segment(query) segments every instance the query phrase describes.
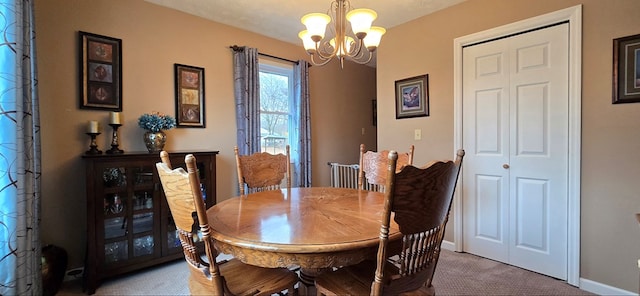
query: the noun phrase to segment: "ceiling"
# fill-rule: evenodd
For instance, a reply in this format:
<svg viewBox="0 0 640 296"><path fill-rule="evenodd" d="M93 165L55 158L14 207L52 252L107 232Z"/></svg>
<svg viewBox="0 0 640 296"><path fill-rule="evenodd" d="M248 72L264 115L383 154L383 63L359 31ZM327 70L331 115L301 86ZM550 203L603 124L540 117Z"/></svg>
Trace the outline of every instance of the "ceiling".
<svg viewBox="0 0 640 296"><path fill-rule="evenodd" d="M304 15L311 12L327 12L330 6L331 0L145 0L145 1L178 10L214 21L253 32L287 42L302 45L297 33L304 29L304 25L300 22L300 18ZM378 19L374 21L374 25L388 29L406 22L459 3L466 0L351 0L351 8L369 8L375 10L378 14Z"/></svg>

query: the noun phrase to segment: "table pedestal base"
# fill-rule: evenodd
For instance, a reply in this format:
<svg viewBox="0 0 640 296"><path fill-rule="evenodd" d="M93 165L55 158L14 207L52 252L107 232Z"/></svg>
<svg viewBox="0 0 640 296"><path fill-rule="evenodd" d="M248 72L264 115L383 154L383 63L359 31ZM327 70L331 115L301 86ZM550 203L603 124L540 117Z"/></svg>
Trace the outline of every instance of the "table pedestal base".
<svg viewBox="0 0 640 296"><path fill-rule="evenodd" d="M300 268L300 283L298 291L299 295L316 295L317 292L315 286L315 277L320 274L327 270L327 268Z"/></svg>

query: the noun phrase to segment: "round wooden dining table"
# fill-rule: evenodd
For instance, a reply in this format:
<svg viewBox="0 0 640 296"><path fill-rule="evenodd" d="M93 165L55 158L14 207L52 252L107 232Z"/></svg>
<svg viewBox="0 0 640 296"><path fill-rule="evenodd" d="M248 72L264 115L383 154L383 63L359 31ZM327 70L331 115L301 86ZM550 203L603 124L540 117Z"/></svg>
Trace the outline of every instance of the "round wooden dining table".
<svg viewBox="0 0 640 296"><path fill-rule="evenodd" d="M265 267L301 267L301 288L313 287L314 275L327 268L351 265L356 264L366 259L375 259L378 247L382 212L384 203L384 193L344 188L320 187L310 188L292 188L254 193L231 198L217 204L207 210L207 215L216 247L220 252L231 255L248 264ZM401 235L395 222L391 221L389 241L397 240Z"/></svg>

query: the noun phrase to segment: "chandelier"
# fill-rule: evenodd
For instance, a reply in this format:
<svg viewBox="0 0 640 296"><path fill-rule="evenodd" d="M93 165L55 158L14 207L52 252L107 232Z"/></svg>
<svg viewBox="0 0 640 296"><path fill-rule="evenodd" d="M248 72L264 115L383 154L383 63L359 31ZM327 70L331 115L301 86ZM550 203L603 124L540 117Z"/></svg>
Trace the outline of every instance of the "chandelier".
<svg viewBox="0 0 640 296"><path fill-rule="evenodd" d="M306 30L300 31L299 36L303 42L304 48L310 56L312 65L322 66L326 64L334 57L338 57L342 69L345 58L360 64L369 63L380 42L382 36L386 31L383 27L371 27L372 22L377 18L377 13L370 9L352 9L349 0L334 0L331 4L327 14L321 13L311 13L301 17L301 22L306 26ZM326 39L325 35L326 27L333 19L333 24ZM352 35L347 28L351 27Z"/></svg>

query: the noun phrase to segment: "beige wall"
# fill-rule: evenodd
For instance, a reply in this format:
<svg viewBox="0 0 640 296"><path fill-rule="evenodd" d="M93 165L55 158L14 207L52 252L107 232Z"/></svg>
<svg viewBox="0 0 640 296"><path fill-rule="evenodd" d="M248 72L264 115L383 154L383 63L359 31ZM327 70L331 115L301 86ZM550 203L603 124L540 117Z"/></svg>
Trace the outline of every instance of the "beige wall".
<svg viewBox="0 0 640 296"><path fill-rule="evenodd" d="M123 59L123 109L124 125L119 129L121 149L128 151L145 151L142 139L143 130L137 126L137 118L143 113L154 111L175 115L173 63L192 65L205 68L206 129L189 128L168 130L167 150L219 150L217 173L218 200L223 200L236 194L237 188L233 150L236 140L235 110L233 90L231 45L245 45L258 48L261 52L293 60L307 57L301 45L283 42L216 23L139 0L48 0L36 2L37 49L43 155L42 172L42 239L44 244L56 244L66 249L70 256L69 268L82 267L85 253L86 226L85 175L81 155L88 149L89 141L84 133L87 120L100 120L104 131L98 138L99 149L107 151L111 139L107 111L79 110L78 105L78 30L122 39ZM326 163L330 161L357 162L358 147L361 142L375 148L377 132L371 123L371 101L376 95L375 68L347 63L342 71L338 63L333 62L322 67L311 67L310 75L313 175L313 185L329 185L329 172ZM363 127L366 131L364 136L360 135Z"/></svg>
<svg viewBox="0 0 640 296"><path fill-rule="evenodd" d="M453 143L454 120L453 91L453 39L463 36L576 5L583 4L582 99L581 244L580 277L610 286L633 292L638 292L638 269L636 263L640 256L640 232L634 219L634 213L640 212L640 183L638 179L640 173L640 103L611 105L612 39L640 33L640 0L585 0L581 1L559 0L539 0L535 1L515 0L469 0L458 5L388 30L379 49L377 74L378 92L378 145L381 150L416 144L415 163L420 164L429 160L451 158L454 150ZM394 99L394 80L429 73L431 112L429 117L395 120ZM422 129L422 141L413 141L413 131L416 127ZM446 240L453 241L453 225L449 224Z"/></svg>
<svg viewBox="0 0 640 296"><path fill-rule="evenodd" d="M416 145L415 163L420 164L432 159L451 157L453 149L453 39L473 33L583 3L583 51L581 245L581 277L629 291L638 291L638 272L636 261L640 256L640 235L632 214L640 211L640 183L636 180L640 173L640 104L611 105L612 39L640 33L640 3L636 0L536 0L470 0L461 4L389 30L378 51L377 90L375 69L347 64L342 71L337 63L311 68L313 185L328 185L328 161L357 162L357 147L361 142L374 149L377 131L371 124L371 99L378 98L378 145L380 149L396 149ZM230 44L258 47L262 52L290 59L306 58L300 47L215 23L138 0L49 0L36 2L36 14L43 164L42 240L65 248L70 254L70 268L81 266L85 250L85 231L84 168L80 156L88 147L88 138L83 132L87 120L99 120L106 127L109 112L78 110L78 30L119 38L123 40L123 86L124 126L120 129L121 148L127 151L143 151L142 130L135 125L138 115L152 110L174 114L173 62L204 67L206 72L206 129L174 129L169 131L168 150L219 150L217 199L221 200L236 193L232 149L235 144L235 130ZM393 102L394 80L429 73L431 112L430 117L396 120ZM107 150L109 138L105 132L97 140L101 150ZM413 141L414 128L422 128L423 140ZM452 240L450 223L447 239Z"/></svg>

